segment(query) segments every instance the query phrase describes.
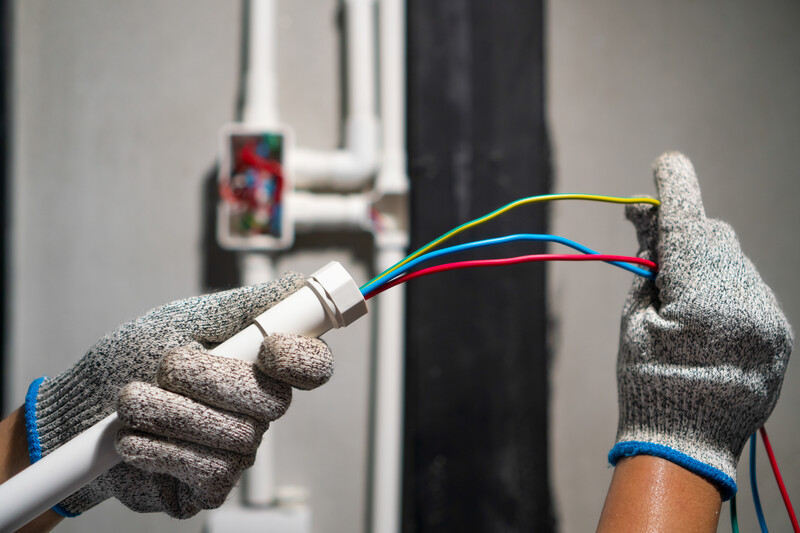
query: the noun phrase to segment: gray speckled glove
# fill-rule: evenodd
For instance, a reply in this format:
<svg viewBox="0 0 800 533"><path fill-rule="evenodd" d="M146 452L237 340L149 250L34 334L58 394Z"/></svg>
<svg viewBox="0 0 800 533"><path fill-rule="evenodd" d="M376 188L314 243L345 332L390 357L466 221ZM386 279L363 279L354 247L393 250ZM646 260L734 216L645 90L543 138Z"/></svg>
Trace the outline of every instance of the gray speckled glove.
<svg viewBox="0 0 800 533"><path fill-rule="evenodd" d="M61 502L53 510L72 517L112 496L139 513L161 511L178 518L189 518L202 509L219 507L244 469L252 465L258 445L270 422L284 414L291 400L291 386L307 389L326 383L332 372L332 355L323 341L294 335L272 335L263 342L256 364L210 355L206 352L250 324L252 319L302 286L303 278L295 273L265 285L249 287L174 302L153 310L102 338L78 363L52 380L39 379L30 386L25 408L31 462L38 460L117 409L123 428L117 435L116 447L124 461Z"/></svg>
<svg viewBox="0 0 800 533"><path fill-rule="evenodd" d="M791 329L774 296L740 248L736 235L726 223L706 218L695 172L688 158L678 153L665 154L655 161L654 172L661 203L659 208L637 204L628 207L626 214L636 227L643 257L654 260L660 268L655 282L637 276L623 310L618 366L619 423L616 444L608 455L613 465L622 457L644 454L665 458L713 482L726 500L736 493L736 466L746 439L766 421L778 398L793 342Z"/></svg>

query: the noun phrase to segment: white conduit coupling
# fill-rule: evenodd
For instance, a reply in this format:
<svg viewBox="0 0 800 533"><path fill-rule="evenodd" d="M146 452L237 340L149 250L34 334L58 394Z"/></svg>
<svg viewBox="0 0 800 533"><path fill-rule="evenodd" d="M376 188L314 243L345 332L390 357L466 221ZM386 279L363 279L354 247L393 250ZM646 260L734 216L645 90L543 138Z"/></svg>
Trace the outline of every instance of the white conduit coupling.
<svg viewBox="0 0 800 533"><path fill-rule="evenodd" d="M367 313L367 307L366 302L359 288L352 279L338 262L332 262L317 271L306 280L306 284L317 296L329 318L329 323L334 328L345 327Z"/></svg>

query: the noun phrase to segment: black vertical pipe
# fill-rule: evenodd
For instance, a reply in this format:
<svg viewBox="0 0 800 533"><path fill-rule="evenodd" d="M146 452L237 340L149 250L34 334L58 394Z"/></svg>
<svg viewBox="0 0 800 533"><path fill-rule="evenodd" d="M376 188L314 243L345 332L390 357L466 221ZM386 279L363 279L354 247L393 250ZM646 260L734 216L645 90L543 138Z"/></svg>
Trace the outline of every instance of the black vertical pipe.
<svg viewBox="0 0 800 533"><path fill-rule="evenodd" d="M409 532L552 532L554 523L548 473L548 356L544 266L534 264L444 273L410 283L408 289L407 375L403 507L403 530ZM408 127L408 148L412 183L411 206L412 248L416 249L445 231L518 198L550 191L549 154L545 123L543 32L543 3L539 0L408 0ZM542 233L547 232L547 207L541 204L522 208L475 230L456 241L521 232ZM538 251L529 246L481 252L478 256L504 256Z"/></svg>

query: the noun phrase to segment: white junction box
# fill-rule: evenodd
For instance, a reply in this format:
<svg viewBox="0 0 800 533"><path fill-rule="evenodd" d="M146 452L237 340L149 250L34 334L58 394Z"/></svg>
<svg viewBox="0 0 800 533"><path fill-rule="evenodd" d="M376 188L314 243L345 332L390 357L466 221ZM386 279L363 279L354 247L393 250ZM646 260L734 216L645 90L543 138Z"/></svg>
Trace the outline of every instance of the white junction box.
<svg viewBox="0 0 800 533"><path fill-rule="evenodd" d="M252 251L279 250L289 248L294 241L294 227L287 201L293 190L292 181L285 164L292 137L287 127L263 129L241 124L229 124L223 128L220 135L219 188L217 235L220 246L229 250Z"/></svg>

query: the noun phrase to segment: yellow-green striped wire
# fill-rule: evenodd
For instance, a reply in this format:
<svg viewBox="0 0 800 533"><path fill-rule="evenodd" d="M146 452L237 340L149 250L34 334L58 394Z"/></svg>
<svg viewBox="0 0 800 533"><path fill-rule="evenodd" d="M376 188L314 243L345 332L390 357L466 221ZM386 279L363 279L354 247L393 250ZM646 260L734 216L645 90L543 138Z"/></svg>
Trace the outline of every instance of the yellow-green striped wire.
<svg viewBox="0 0 800 533"><path fill-rule="evenodd" d="M657 206L661 203L656 199L641 197L620 197L586 194L550 194L528 197L516 200L483 216L463 224L435 239L380 274L361 287L366 286L379 279L384 278L403 265L409 262L465 230L488 221L519 206L535 203L558 200L584 200L601 202L625 204L642 203L647 203Z"/></svg>

